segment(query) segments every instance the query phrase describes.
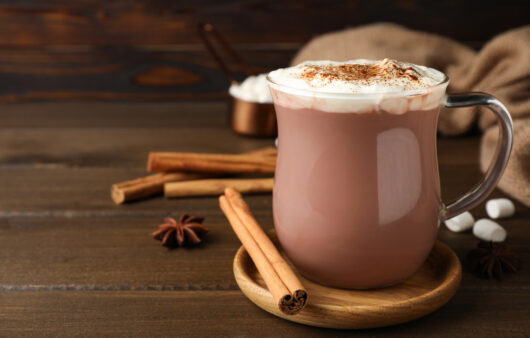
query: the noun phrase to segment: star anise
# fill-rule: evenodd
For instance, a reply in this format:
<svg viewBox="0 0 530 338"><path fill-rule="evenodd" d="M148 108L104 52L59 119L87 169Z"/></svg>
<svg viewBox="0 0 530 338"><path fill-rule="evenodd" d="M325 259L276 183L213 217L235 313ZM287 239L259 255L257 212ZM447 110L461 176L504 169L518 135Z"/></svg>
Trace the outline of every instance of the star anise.
<svg viewBox="0 0 530 338"><path fill-rule="evenodd" d="M161 240L163 245L171 248L187 246L194 246L200 243L203 236L207 234L208 229L200 224L204 221L204 218L191 216L183 214L178 221L170 217L165 218L163 224L159 225L159 229L153 232L151 235L154 239Z"/></svg>
<svg viewBox="0 0 530 338"><path fill-rule="evenodd" d="M516 252L512 250L504 243L499 243L480 241L475 249L471 250L468 254L467 258L470 263L471 270L482 277L489 278L495 277L498 281L503 279L503 273L516 273L521 269L522 263L520 255Z"/></svg>

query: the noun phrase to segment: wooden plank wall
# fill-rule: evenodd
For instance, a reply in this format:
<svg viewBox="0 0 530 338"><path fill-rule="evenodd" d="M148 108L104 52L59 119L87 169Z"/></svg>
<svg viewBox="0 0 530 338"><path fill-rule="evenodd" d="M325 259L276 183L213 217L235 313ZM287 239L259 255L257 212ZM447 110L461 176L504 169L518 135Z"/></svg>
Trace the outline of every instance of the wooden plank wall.
<svg viewBox="0 0 530 338"><path fill-rule="evenodd" d="M478 47L499 32L528 23L529 1L427 1L411 0L391 1L387 0L357 1L322 0L308 1L287 0L277 1L249 0L245 1L207 0L201 1L79 0L11 0L0 2L0 102L16 102L32 100L69 100L73 99L122 100L163 100L220 99L226 97L227 82L203 46L197 32L197 22L211 22L218 28L252 66L263 71L287 64L299 47L313 36L325 32L380 21L391 21L411 27L445 35Z"/></svg>

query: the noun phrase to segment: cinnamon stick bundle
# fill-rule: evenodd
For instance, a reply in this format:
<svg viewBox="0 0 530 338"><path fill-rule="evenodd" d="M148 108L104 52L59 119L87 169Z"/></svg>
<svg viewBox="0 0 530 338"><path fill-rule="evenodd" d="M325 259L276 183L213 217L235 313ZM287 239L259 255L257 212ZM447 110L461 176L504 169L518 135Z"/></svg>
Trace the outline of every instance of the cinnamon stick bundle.
<svg viewBox="0 0 530 338"><path fill-rule="evenodd" d="M149 154L148 165L148 172L161 171L165 172L178 171L201 173L230 174L250 173L267 174L273 174L275 169L276 162L276 158L272 156L261 156L253 154L214 154L192 153L153 152Z"/></svg>
<svg viewBox="0 0 530 338"><path fill-rule="evenodd" d="M220 196L219 200L220 206L230 223L235 232L253 261L256 267L260 273L279 308L283 313L292 315L301 311L307 302L308 297L307 292L297 277L257 222L249 207L244 201L238 191L232 188L227 188L224 195Z"/></svg>
<svg viewBox="0 0 530 338"><path fill-rule="evenodd" d="M123 182L112 185L111 190L111 197L116 204L122 204L126 202L155 195L160 194L164 191L164 184L169 182L184 181L206 178L214 176L216 174L202 174L194 173L171 172L167 173L160 173ZM248 152L244 154L250 155L268 157L275 157L277 153L277 149L271 146Z"/></svg>
<svg viewBox="0 0 530 338"><path fill-rule="evenodd" d="M274 182L274 178L251 178L249 179L213 179L197 180L174 182L164 184L164 194L166 198L178 197L201 196L209 196L222 194L227 187L233 187L242 193L256 193L271 192L273 188Z"/></svg>

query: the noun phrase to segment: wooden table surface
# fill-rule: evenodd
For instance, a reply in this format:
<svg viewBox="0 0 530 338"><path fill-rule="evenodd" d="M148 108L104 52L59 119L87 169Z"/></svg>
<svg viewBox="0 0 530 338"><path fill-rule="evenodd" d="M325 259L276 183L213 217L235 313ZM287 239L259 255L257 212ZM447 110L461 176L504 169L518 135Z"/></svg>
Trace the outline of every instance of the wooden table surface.
<svg viewBox="0 0 530 338"><path fill-rule="evenodd" d="M462 284L454 298L445 306L431 315L410 323L387 328L354 332L314 328L285 321L263 311L250 302L238 289L232 274L232 259L240 244L218 207L216 198L194 198L167 200L161 197L120 206L112 204L109 194L110 184L144 175L147 153L154 150L210 152L241 152L272 144L273 140L238 137L226 127L226 108L223 102L198 103L111 103L85 102L1 104L0 114L0 336L109 336L340 336L345 335L368 336L522 336L530 334L530 270L529 266L530 210L516 202L516 216L500 222L507 228L509 245L521 253L525 266L519 274L507 276L503 282L479 279L464 269ZM479 180L478 155L479 136L440 138L438 149L444 201L448 201L467 190ZM206 217L205 225L211 230L204 246L194 249L167 250L149 236L167 213L185 213ZM462 260L477 241L470 233L454 234L441 226L439 239L451 246ZM263 226L268 229L273 226L270 195L255 195L247 199ZM485 216L484 205L472 210L477 219ZM505 196L496 190L492 196Z"/></svg>

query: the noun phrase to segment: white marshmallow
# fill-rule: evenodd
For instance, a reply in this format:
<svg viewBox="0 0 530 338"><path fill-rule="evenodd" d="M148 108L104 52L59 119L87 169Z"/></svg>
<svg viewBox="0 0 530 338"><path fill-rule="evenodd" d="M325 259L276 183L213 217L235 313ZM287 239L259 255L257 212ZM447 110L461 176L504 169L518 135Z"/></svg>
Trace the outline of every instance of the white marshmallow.
<svg viewBox="0 0 530 338"><path fill-rule="evenodd" d="M424 95L420 95L411 98L409 104L409 109L413 111L420 110L422 109L423 101L423 100L425 96Z"/></svg>
<svg viewBox="0 0 530 338"><path fill-rule="evenodd" d="M476 221L473 228L473 233L476 237L485 241L501 242L506 239L507 233L505 229L497 223L489 219L481 219Z"/></svg>
<svg viewBox="0 0 530 338"><path fill-rule="evenodd" d="M444 92L440 91L434 91L425 97L425 98L423 102L423 107L421 107L425 110L428 110L436 108L440 106L441 105L444 94Z"/></svg>
<svg viewBox="0 0 530 338"><path fill-rule="evenodd" d="M448 229L454 232L462 232L468 230L472 228L474 224L474 219L471 213L467 211L463 213L445 221L444 223Z"/></svg>
<svg viewBox="0 0 530 338"><path fill-rule="evenodd" d="M489 217L493 219L503 218L512 216L515 212L515 207L512 201L508 199L504 198L496 199L489 200L486 204L486 211Z"/></svg>
<svg viewBox="0 0 530 338"><path fill-rule="evenodd" d="M242 83L238 84L232 84L229 89L229 93L234 97L243 100L252 102L263 103L272 103L272 97L267 82L266 78L267 74L261 74L256 76L250 76L243 81Z"/></svg>
<svg viewBox="0 0 530 338"><path fill-rule="evenodd" d="M405 98L393 98L389 99L383 99L379 105L379 108L389 113L397 115L401 115L405 113L408 109L408 100Z"/></svg>

